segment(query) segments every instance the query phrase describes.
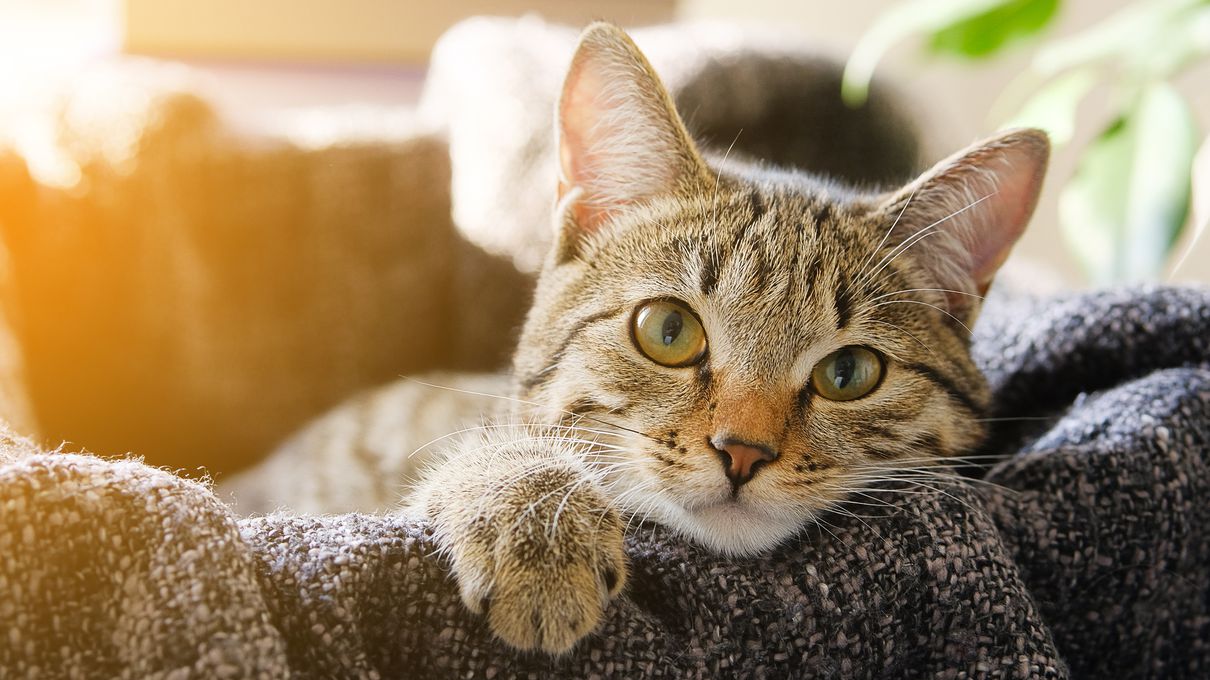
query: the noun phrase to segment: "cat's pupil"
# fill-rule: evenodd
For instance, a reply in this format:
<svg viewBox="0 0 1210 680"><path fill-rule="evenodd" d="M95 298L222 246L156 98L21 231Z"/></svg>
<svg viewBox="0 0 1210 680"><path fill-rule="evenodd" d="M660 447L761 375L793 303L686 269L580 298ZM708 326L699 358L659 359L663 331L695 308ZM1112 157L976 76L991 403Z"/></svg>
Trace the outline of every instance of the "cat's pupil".
<svg viewBox="0 0 1210 680"><path fill-rule="evenodd" d="M683 325L683 320L681 314L676 311L672 311L664 319L661 329L661 334L662 340L665 346L669 346L673 344L682 331Z"/></svg>
<svg viewBox="0 0 1210 680"><path fill-rule="evenodd" d="M849 351L843 351L836 359L834 365L834 376L833 380L834 384L837 389L843 389L852 381L856 368L856 359L853 353Z"/></svg>

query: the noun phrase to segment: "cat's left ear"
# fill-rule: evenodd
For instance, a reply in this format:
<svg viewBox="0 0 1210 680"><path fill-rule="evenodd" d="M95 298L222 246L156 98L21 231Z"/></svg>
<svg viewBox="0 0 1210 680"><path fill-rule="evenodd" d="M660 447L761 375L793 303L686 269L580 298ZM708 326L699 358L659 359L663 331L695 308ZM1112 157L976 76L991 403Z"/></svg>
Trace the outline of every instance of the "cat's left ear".
<svg viewBox="0 0 1210 680"><path fill-rule="evenodd" d="M621 28L608 23L595 23L584 30L565 80L557 112L558 151L560 164L557 251L560 261L576 255L584 239L605 227L617 215L660 196L701 192L709 174L667 92L645 57Z"/></svg>
<svg viewBox="0 0 1210 680"><path fill-rule="evenodd" d="M1008 130L945 159L914 182L889 196L880 209L896 224L886 241L887 248L910 252L932 275L937 288L946 290L947 311L966 326L972 325L978 312L980 297L987 292L993 277L1028 224L1037 202L1049 159L1049 140L1045 133L1036 129Z"/></svg>

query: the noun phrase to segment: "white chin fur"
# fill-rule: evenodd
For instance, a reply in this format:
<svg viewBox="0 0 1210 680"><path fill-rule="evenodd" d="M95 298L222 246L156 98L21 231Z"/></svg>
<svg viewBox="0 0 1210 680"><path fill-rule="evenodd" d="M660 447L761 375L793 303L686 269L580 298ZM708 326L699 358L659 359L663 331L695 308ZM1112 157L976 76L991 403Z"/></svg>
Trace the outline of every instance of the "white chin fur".
<svg viewBox="0 0 1210 680"><path fill-rule="evenodd" d="M810 518L766 514L741 504L731 503L720 503L691 510L678 509L674 516L666 518L663 523L691 539L717 552L728 555L747 556L767 552L797 533Z"/></svg>
<svg viewBox="0 0 1210 680"><path fill-rule="evenodd" d="M731 502L728 494L719 489L716 502L688 509L662 492L658 492L630 509L638 515L655 519L658 523L713 551L729 556L753 556L768 551L799 532L815 515L810 509L804 508L797 512L787 511L772 513L753 507L747 502ZM613 482L627 489L643 483L641 479L628 479L626 484L616 477Z"/></svg>

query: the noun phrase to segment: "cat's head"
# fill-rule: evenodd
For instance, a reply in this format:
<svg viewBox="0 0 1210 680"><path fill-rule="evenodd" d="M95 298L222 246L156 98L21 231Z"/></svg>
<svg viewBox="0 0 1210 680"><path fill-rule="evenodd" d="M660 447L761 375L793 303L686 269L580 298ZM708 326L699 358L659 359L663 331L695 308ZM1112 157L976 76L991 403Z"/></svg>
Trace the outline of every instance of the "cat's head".
<svg viewBox="0 0 1210 680"><path fill-rule="evenodd" d="M1032 214L1049 153L1045 135L1029 129L1003 133L947 159L904 188L862 194L801 173L703 160L655 73L629 38L617 27L598 23L584 33L568 74L558 109L559 191L556 243L542 274L515 364L522 395L545 422L577 422L586 429L619 432L602 440L615 445L598 459L621 505L665 523L722 552L747 553L765 549L794 533L824 508L877 476L887 465L916 466L931 458L962 453L981 440L988 389L969 355L969 333L984 292Z"/></svg>

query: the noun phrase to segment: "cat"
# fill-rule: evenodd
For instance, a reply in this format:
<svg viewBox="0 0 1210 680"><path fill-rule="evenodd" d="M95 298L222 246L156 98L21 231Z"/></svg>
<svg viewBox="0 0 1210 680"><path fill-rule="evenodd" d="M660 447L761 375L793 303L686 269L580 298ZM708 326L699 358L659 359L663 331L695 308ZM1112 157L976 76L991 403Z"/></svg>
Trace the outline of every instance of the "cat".
<svg viewBox="0 0 1210 680"><path fill-rule="evenodd" d="M435 400L430 385L406 380L356 400L301 433L286 447L296 455L274 457L271 477L286 485L316 470L301 460L347 460L326 454L333 447L384 449L364 502L376 508L408 477L408 510L430 521L468 609L484 616L494 635L516 648L563 654L594 629L627 580L624 527L636 518L655 521L720 554L750 555L772 550L889 469L914 468L968 452L982 441L989 391L969 352L970 329L993 277L1031 217L1047 165L1050 144L1040 130L1004 131L942 161L903 188L865 191L798 170L775 168L699 151L655 72L627 34L612 24L597 22L583 32L565 79L555 118L559 165L555 235L516 351L509 399L499 379L438 377L454 402ZM503 420L464 429L462 443L446 448L396 443L410 409L498 412L501 404L512 405Z"/></svg>
<svg viewBox="0 0 1210 680"><path fill-rule="evenodd" d="M800 172L704 157L696 147L655 72L628 36L614 25L598 22L584 31L566 77L557 112L559 174L556 240L543 267L514 361L516 418L534 427L489 429L478 446L467 446L436 466L416 489L412 507L432 520L467 607L486 616L492 632L516 648L562 653L591 631L627 580L623 515L645 516L723 554L746 555L769 551L886 467L959 455L981 442L989 390L969 355L969 337L983 294L1033 213L1050 152L1045 133L1028 129L1005 131L941 162L904 188L867 193Z"/></svg>

